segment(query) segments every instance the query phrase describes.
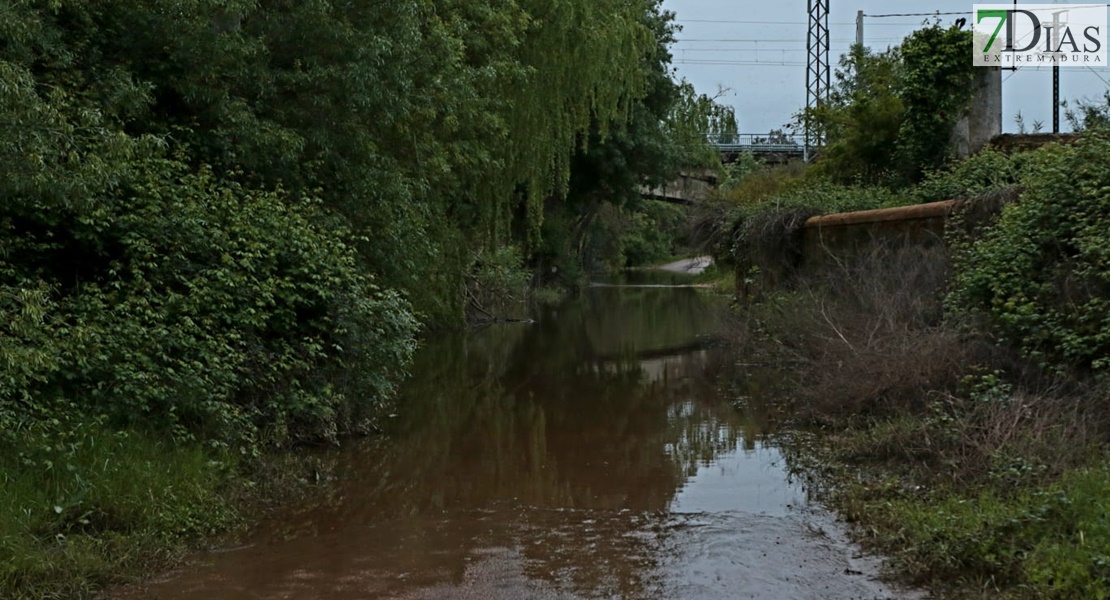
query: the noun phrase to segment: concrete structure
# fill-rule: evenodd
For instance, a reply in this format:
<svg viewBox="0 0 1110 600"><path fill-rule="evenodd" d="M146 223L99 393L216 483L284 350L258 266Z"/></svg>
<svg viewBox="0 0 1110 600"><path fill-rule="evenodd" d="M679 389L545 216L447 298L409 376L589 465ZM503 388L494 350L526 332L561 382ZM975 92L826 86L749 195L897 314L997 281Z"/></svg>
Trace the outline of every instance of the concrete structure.
<svg viewBox="0 0 1110 600"><path fill-rule="evenodd" d="M962 205L961 201L950 200L919 205L816 216L806 220L802 226L788 232L774 248L750 248L749 263L737 265L737 293L739 298L752 299L783 285L789 286L799 275L847 265L880 247L895 248L909 246L926 248L944 245L945 229L949 219Z"/></svg>
<svg viewBox="0 0 1110 600"><path fill-rule="evenodd" d="M805 155L804 139L798 136L790 135L780 131L773 131L766 134L719 134L707 135L707 142L720 152L722 163L728 163L736 161L742 154L749 153L764 164L784 164L793 159L802 159Z"/></svg>
<svg viewBox="0 0 1110 600"><path fill-rule="evenodd" d="M974 69L973 94L969 113L957 123L952 135L952 142L959 157L965 158L982 150L994 138L1002 133L1002 70L997 67L979 67Z"/></svg>
<svg viewBox="0 0 1110 600"><path fill-rule="evenodd" d="M706 200L717 184L717 178L715 173L709 170L698 172L682 172L676 180L660 187L651 188L645 187L641 188L641 193L643 197L672 203L689 205Z"/></svg>
<svg viewBox="0 0 1110 600"><path fill-rule="evenodd" d="M892 208L833 214L813 217L807 220L803 229L803 258L806 262L823 261L829 258L840 259L860 250L872 247L877 240L893 244L935 244L943 242L944 230L948 219L961 205L962 201L946 201Z"/></svg>

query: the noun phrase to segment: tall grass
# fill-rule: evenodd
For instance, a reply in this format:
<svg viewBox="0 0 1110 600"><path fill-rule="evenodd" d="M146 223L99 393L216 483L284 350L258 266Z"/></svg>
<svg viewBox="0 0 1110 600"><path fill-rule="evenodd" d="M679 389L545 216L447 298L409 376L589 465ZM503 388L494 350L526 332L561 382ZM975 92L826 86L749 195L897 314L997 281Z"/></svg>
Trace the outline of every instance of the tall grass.
<svg viewBox="0 0 1110 600"><path fill-rule="evenodd" d="M235 518L235 512L221 491L229 480L230 460L215 460L212 454L193 443L181 444L136 432L113 431L98 424L75 426L68 435L49 438L37 436L45 431L22 431L23 446L3 448L0 463L0 599L71 599L91 597L97 590L166 565L187 547L188 543L228 526Z"/></svg>

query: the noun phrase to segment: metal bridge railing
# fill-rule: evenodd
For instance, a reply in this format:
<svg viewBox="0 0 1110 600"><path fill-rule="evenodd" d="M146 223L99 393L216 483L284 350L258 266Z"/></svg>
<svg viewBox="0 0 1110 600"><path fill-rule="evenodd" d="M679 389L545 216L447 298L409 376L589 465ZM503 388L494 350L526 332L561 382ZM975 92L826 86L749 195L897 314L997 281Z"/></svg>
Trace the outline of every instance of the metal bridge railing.
<svg viewBox="0 0 1110 600"><path fill-rule="evenodd" d="M772 134L707 134L706 138L709 144L721 152L740 152L767 153L774 152L803 154L805 149L801 136L796 136L776 133Z"/></svg>

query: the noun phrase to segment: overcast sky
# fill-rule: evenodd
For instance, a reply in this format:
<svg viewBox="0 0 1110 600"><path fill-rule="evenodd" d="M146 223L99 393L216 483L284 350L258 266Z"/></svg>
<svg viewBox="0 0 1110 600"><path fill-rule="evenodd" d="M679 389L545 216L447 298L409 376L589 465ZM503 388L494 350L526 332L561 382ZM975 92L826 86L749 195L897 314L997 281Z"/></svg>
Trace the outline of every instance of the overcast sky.
<svg viewBox="0 0 1110 600"><path fill-rule="evenodd" d="M735 106L741 133L764 133L784 126L805 103L805 73L808 0L664 0L663 7L675 13L682 30L673 51L677 74L687 79L702 93L715 94L719 86L729 89L721 101ZM921 16L878 16L905 13L966 12L961 15L942 15L942 23L949 24L961 16L969 18L974 0L830 0L830 61L834 66L855 40L857 10L865 11L865 44L874 49L884 49L899 42L929 18ZM1052 113L1051 67L1003 71L1003 123L1005 132L1016 131L1015 115L1020 111L1030 129L1035 120L1043 121L1046 131L1051 131ZM1061 69L1061 99L1100 99L1110 80L1110 67ZM1068 131L1066 120L1061 117L1062 130Z"/></svg>

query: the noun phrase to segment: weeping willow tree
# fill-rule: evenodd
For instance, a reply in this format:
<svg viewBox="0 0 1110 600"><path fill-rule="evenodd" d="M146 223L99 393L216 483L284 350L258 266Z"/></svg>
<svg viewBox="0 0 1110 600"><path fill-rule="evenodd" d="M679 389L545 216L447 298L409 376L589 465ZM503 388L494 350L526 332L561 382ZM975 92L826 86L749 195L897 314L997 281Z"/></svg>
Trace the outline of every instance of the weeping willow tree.
<svg viewBox="0 0 1110 600"><path fill-rule="evenodd" d="M644 23L644 14L650 7L648 3L617 0L528 0L526 4L533 25L522 48L521 62L530 70L525 84L508 91L512 109L509 119L512 135L506 148L511 158L508 173L526 189L526 211L530 238L535 236L542 221L544 199L550 194L565 195L570 175L571 160L579 144L587 140L592 126L597 123L603 135L609 127L622 125L628 121L633 103L644 95L645 74L638 66L642 56L653 51L657 40Z"/></svg>
<svg viewBox="0 0 1110 600"><path fill-rule="evenodd" d="M679 159L683 164L689 166L719 162L716 151L706 143L707 138L729 139L737 133L738 127L733 107L717 103L716 99L705 94L698 94L690 82L682 81L678 86L678 97L664 122L668 136L676 147L686 153Z"/></svg>
<svg viewBox="0 0 1110 600"><path fill-rule="evenodd" d="M470 102L483 108L480 115L445 120L453 135L452 144L459 149L452 170L456 195L451 207L478 236L478 246L495 247L511 242L513 219L519 216L527 241L534 241L542 220L544 199L566 195L573 153L587 141L592 127L620 127L629 121L632 105L645 94L645 74L636 67L644 55L654 50L656 37L645 23L645 16L655 10L654 3L613 0L532 0L469 2L438 0L437 16L447 26L461 33L458 60L461 77L469 85Z"/></svg>
<svg viewBox="0 0 1110 600"><path fill-rule="evenodd" d="M535 0L493 1L481 3L439 0L435 16L446 27L460 33L456 59L458 80L466 98L454 97L445 106L471 109L456 116L442 116L438 130L450 158L444 180L428 186L430 211L442 206L448 220L458 225L459 240L451 253L489 258L505 245L519 245L533 252L539 243L545 202L562 200L568 192L574 155L599 136L628 127L635 107L647 93L647 74L640 64L659 50L659 37L650 24L658 15L658 2L645 0L640 2L570 0L546 1Z"/></svg>
<svg viewBox="0 0 1110 600"><path fill-rule="evenodd" d="M58 398L100 389L90 406L152 416L127 404L193 389L191 425L202 431L243 406L259 428L302 429L307 437L331 432L349 403L318 375L382 355L367 384L384 397L403 371L411 345L414 312L426 322L462 322L463 277L473 250L536 241L544 200L566 194L573 155L597 133L623 128L646 89L642 58L657 51L657 36L647 24L657 5L646 0L440 0L354 1L248 0L17 0L0 9L0 197L0 307L10 324L0 354L56 346L62 358L13 359L11 365L40 365L43 373L0 373L0 380L24 382L0 392L0 414L21 415L6 399L55 393ZM58 336L84 330L117 332L103 338L112 351L77 353ZM166 423L175 424L184 402L158 407ZM30 305L55 307L27 325ZM328 415L309 425L310 406L326 406ZM283 402L260 400L252 382ZM278 349L297 360L267 361ZM159 381L136 390L137 381Z"/></svg>
<svg viewBox="0 0 1110 600"><path fill-rule="evenodd" d="M572 158L596 133L624 128L645 90L644 57L657 52L658 37L648 24L658 5L647 0L401 0L386 3L276 0L170 0L134 1L22 0L4 7L1 74L15 83L0 90L9 122L0 133L8 187L24 197L6 203L11 211L28 212L61 235L72 209L51 203L63 195L72 205L95 204L94 197L114 185L136 155L171 157L194 169L210 168L216 179L299 202L319 200L316 218L359 249L362 266L386 288L403 291L425 322L461 322L463 278L473 252L517 243L535 244L546 199L566 195ZM53 164L57 156L72 156L73 176L56 174L69 163ZM36 179L30 175L52 170L56 173Z"/></svg>

